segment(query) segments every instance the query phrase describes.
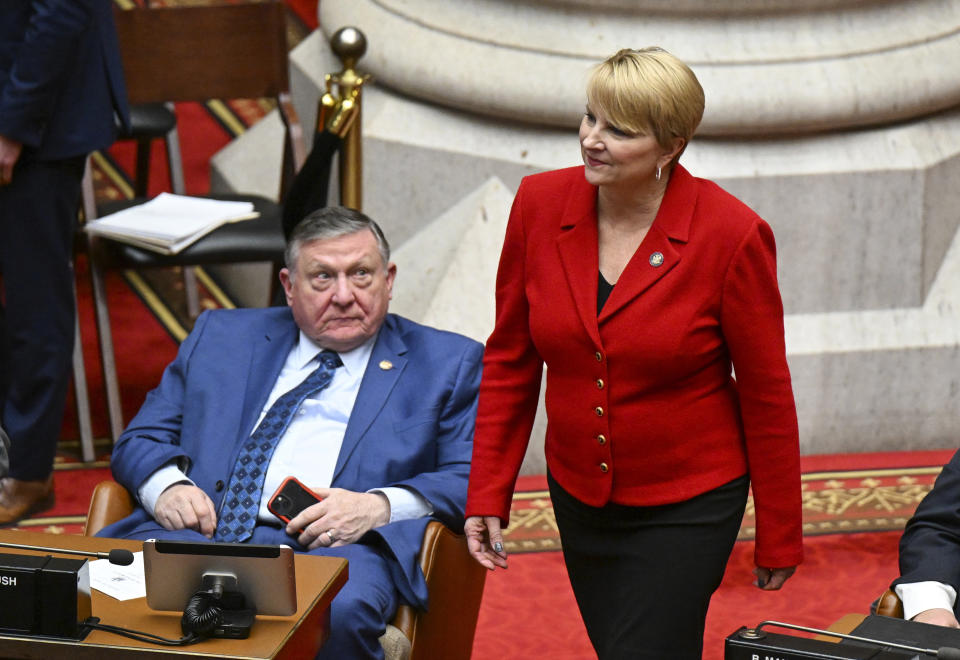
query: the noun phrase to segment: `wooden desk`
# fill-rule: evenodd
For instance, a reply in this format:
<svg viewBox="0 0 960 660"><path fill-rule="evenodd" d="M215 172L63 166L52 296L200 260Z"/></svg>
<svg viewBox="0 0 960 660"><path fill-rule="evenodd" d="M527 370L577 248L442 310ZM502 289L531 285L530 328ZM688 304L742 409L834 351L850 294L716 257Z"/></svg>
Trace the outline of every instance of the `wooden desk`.
<svg viewBox="0 0 960 660"><path fill-rule="evenodd" d="M159 660L183 660L188 657L296 660L314 657L329 632L329 607L333 598L347 580L347 562L343 559L296 555L295 562L298 606L297 613L289 617L257 616L249 638L244 640L212 639L182 647L166 647L133 640L107 632L94 630L83 641L39 639L0 635L0 657L13 658L87 660L147 658ZM180 613L155 611L148 608L144 598L120 602L94 589L92 593L92 613L103 623L148 632L170 638L181 638ZM141 542L68 535L62 536L20 531L0 530L0 541L21 544L104 552L116 548L140 551ZM2 548L0 552L16 554L52 554Z"/></svg>

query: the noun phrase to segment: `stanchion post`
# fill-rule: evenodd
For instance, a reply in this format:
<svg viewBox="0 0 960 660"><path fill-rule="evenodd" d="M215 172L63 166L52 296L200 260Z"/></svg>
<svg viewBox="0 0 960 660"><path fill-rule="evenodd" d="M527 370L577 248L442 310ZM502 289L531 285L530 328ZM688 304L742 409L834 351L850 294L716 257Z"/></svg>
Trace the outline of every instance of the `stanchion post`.
<svg viewBox="0 0 960 660"><path fill-rule="evenodd" d="M344 141L339 156L340 201L342 205L358 210L362 210L362 176L363 172L362 149L362 86L371 77L367 74L360 74L356 69L356 63L365 53L367 45L366 38L360 30L352 27L344 27L337 31L330 40L331 48L341 60L343 67L341 73L325 75L326 92L320 99L317 124L317 131L325 130L337 134Z"/></svg>

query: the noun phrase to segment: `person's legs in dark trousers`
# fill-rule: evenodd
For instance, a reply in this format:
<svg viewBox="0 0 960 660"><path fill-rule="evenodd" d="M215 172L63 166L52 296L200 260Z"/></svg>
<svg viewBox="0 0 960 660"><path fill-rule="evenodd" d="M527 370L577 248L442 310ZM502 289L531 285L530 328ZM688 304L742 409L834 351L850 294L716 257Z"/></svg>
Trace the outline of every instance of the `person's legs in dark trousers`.
<svg viewBox="0 0 960 660"><path fill-rule="evenodd" d="M17 163L11 184L0 187L0 272L3 278L3 302L0 308L0 414L11 441L9 477L0 496L0 504L10 506L2 498L16 491L17 482L45 483L51 473L68 390L74 335L75 306L72 262L73 242L84 162L84 157L55 161L37 161L24 157Z"/></svg>
<svg viewBox="0 0 960 660"><path fill-rule="evenodd" d="M648 659L695 660L701 658L704 623L711 595L719 585L741 523L749 482L745 476L710 492L676 504L652 507L607 506L599 508L586 506L568 494L550 477L550 490L562 542L564 557L573 590L591 641L600 659Z"/></svg>

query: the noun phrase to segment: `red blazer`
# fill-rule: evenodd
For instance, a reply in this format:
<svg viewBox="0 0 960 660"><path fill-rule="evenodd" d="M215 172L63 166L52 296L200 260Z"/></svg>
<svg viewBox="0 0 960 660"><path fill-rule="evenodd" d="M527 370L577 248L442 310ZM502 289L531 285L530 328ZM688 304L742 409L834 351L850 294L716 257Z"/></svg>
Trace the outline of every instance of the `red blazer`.
<svg viewBox="0 0 960 660"><path fill-rule="evenodd" d="M655 221L613 289L598 318L596 310L599 266L595 187L586 182L582 166L530 176L522 181L512 208L498 272L496 324L486 346L466 515L496 515L508 521L512 491L529 439L539 394L542 365L547 364L547 426L545 452L550 473L564 489L586 504L657 505L685 500L749 473L755 500L757 524L756 561L766 567L793 566L802 560L798 428L784 344L783 311L777 283L774 237L768 225L753 211L712 182L695 178L678 165L673 173Z"/></svg>

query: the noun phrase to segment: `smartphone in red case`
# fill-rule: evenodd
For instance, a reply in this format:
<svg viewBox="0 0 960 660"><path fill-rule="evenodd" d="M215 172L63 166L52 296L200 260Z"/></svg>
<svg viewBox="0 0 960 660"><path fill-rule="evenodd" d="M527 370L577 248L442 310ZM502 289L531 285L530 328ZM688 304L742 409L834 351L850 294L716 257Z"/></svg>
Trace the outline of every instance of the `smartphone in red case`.
<svg viewBox="0 0 960 660"><path fill-rule="evenodd" d="M282 521L287 524L304 509L321 501L320 497L294 477L288 477L273 494L268 502L268 509Z"/></svg>

